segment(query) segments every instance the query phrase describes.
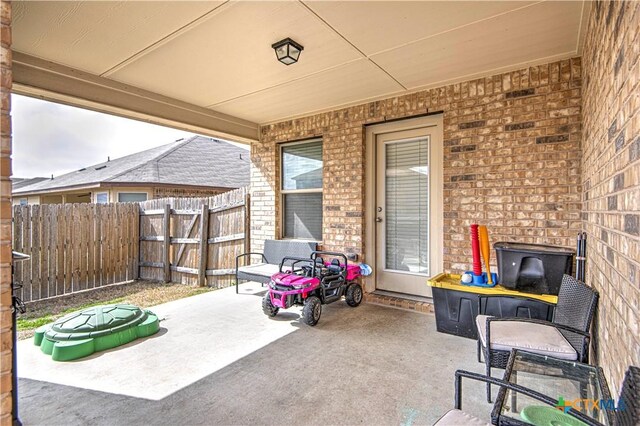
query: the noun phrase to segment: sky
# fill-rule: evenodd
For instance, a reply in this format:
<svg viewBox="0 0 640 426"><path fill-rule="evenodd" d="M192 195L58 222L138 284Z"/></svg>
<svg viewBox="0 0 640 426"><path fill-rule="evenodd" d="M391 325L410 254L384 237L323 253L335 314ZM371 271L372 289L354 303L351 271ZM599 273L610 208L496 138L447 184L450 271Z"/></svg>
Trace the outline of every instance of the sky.
<svg viewBox="0 0 640 426"><path fill-rule="evenodd" d="M45 177L56 176L107 160L108 156L113 159L192 136L192 133L110 115L13 94L12 99L13 161L13 176L23 178L41 176Z"/></svg>

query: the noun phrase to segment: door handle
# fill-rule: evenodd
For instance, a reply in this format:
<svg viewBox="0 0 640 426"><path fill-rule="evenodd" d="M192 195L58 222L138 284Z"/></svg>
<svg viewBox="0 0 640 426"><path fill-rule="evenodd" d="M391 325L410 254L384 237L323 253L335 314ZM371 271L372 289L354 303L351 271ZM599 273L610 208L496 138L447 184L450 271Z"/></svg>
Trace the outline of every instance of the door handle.
<svg viewBox="0 0 640 426"><path fill-rule="evenodd" d="M377 217L376 220L376 222L380 223L381 222L384 220L380 217Z"/></svg>

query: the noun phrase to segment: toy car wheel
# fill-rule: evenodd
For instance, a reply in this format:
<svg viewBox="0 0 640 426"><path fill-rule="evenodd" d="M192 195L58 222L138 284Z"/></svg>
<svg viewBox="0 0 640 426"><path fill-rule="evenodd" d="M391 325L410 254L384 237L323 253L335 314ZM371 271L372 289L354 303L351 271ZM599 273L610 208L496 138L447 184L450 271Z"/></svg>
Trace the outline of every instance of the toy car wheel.
<svg viewBox="0 0 640 426"><path fill-rule="evenodd" d="M315 326L318 322L320 318L321 314L321 303L320 299L316 296L312 296L307 299L302 311L303 317L305 323L311 326Z"/></svg>
<svg viewBox="0 0 640 426"><path fill-rule="evenodd" d="M262 302L262 306L264 314L270 317L274 317L278 312L279 308L274 306L271 301L270 294L268 291L263 298Z"/></svg>
<svg viewBox="0 0 640 426"><path fill-rule="evenodd" d="M363 297L363 293L362 288L360 284L355 283L348 286L345 297L345 299L348 305L352 307L357 307L362 301Z"/></svg>

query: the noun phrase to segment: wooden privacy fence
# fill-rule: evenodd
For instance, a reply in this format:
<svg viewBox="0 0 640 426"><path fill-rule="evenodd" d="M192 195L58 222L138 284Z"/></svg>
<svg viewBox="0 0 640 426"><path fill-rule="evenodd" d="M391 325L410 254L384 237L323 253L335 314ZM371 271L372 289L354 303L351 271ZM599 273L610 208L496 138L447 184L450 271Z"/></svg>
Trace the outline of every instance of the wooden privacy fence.
<svg viewBox="0 0 640 426"><path fill-rule="evenodd" d="M169 198L152 200L140 203L140 278L221 287L231 284L235 279L235 257L244 252L249 240L249 202L247 190L243 188L207 198Z"/></svg>
<svg viewBox="0 0 640 426"><path fill-rule="evenodd" d="M118 203L114 204L70 204L15 206L13 212L13 250L32 256L29 260L14 263L14 280L22 285L21 298L26 302L58 296L138 278L138 254L139 248L138 233L139 207L135 204Z"/></svg>
<svg viewBox="0 0 640 426"><path fill-rule="evenodd" d="M13 212L13 250L30 255L30 260L14 263L14 281L23 285L20 296L25 303L140 278L202 285L223 286L231 284L234 280L235 257L244 252L248 244L248 195L245 188L207 198L165 198L140 203L39 205L15 206Z"/></svg>

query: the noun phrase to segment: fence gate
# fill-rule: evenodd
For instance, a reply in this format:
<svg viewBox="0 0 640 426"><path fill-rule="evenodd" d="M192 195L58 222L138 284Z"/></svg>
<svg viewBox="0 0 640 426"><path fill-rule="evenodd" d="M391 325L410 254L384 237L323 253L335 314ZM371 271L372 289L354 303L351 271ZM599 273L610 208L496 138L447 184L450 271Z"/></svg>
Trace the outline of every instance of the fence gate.
<svg viewBox="0 0 640 426"><path fill-rule="evenodd" d="M206 198L170 198L151 200L140 204L140 278L147 279L221 287L229 285L235 280L235 257L244 252L249 240L249 197L245 188Z"/></svg>

